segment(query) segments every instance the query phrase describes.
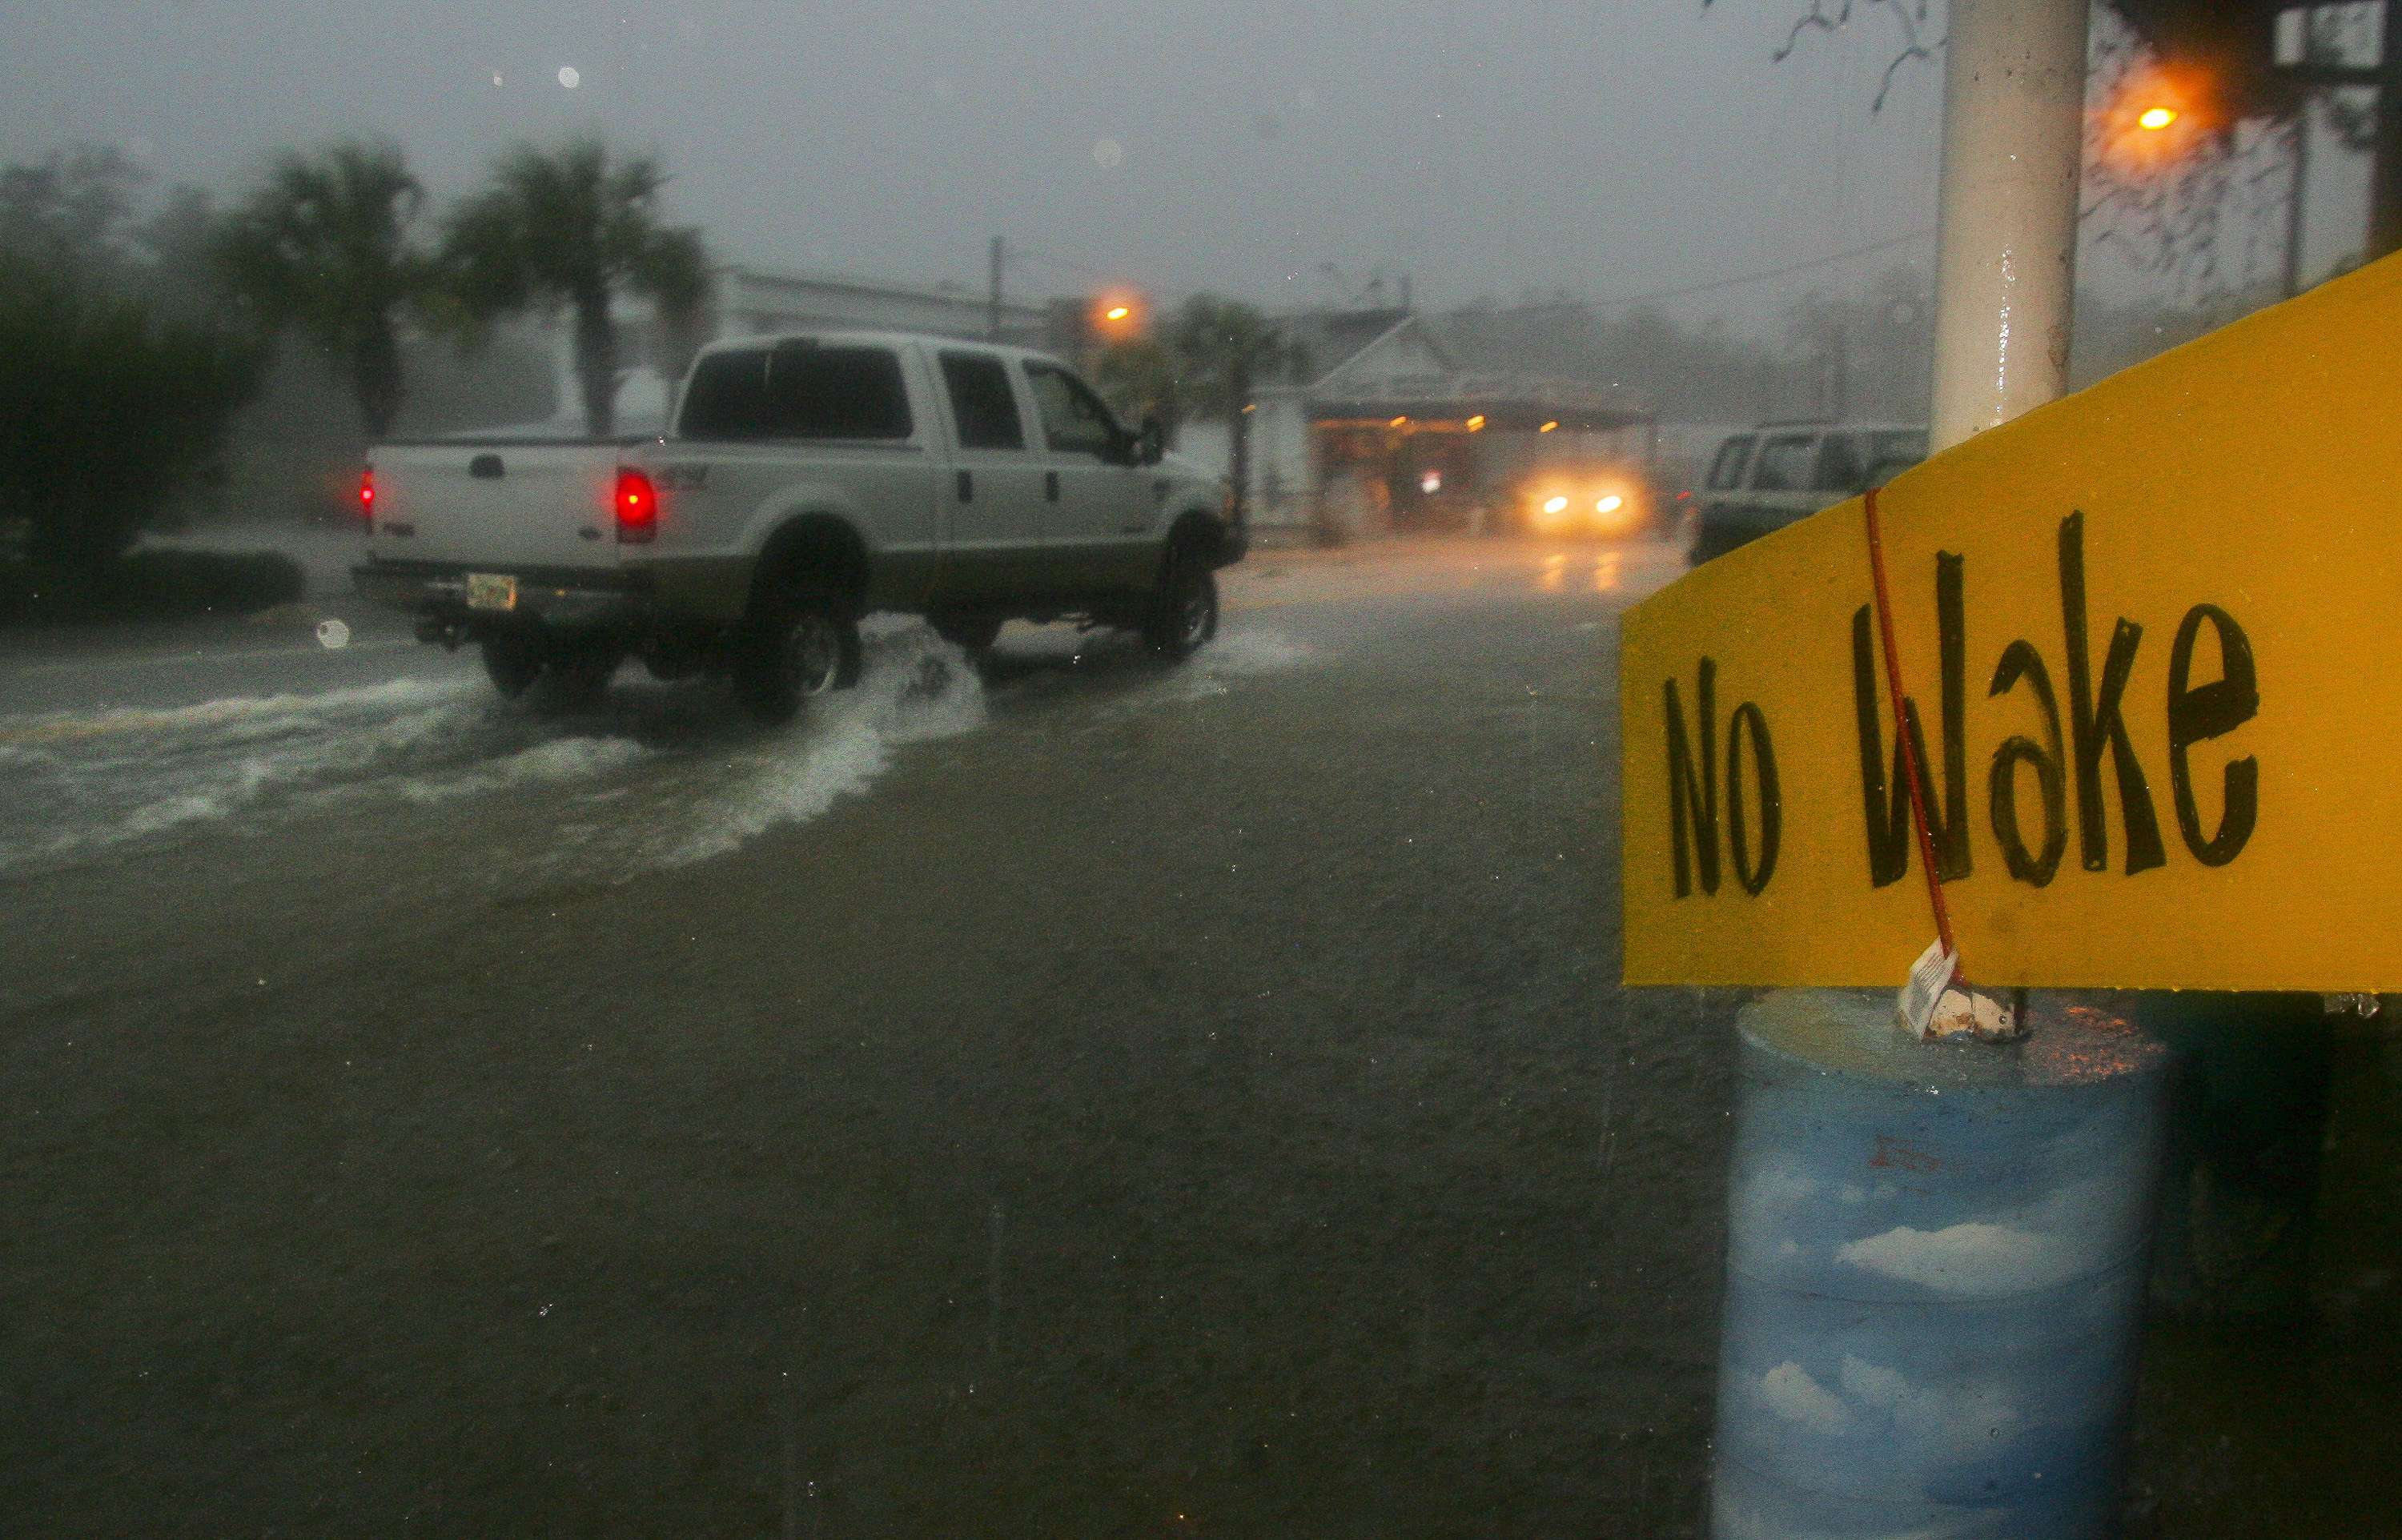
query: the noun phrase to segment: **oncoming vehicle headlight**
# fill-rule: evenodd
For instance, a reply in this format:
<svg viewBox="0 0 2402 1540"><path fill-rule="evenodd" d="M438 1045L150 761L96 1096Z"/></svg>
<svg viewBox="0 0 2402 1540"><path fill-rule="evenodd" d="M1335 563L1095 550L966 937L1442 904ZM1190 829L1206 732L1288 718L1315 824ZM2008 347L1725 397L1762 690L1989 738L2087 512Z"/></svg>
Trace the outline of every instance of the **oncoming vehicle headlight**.
<svg viewBox="0 0 2402 1540"><path fill-rule="evenodd" d="M1557 516L1566 512L1569 502L1565 495L1553 495L1541 504L1542 511L1547 515Z"/></svg>
<svg viewBox="0 0 2402 1540"><path fill-rule="evenodd" d="M1614 514L1623 508L1624 499L1617 493L1610 493L1603 496L1596 502L1595 508L1597 513L1605 515Z"/></svg>

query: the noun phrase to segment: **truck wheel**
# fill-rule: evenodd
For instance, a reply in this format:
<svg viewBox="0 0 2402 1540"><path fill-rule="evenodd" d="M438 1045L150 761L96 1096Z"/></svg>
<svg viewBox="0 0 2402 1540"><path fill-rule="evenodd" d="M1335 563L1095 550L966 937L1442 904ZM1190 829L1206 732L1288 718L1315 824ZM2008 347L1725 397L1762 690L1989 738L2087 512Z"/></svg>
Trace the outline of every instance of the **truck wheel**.
<svg viewBox="0 0 2402 1540"><path fill-rule="evenodd" d="M1219 603L1214 575L1203 557L1189 544L1179 544L1168 552L1157 587L1153 591L1141 631L1146 642L1156 654L1180 663L1216 635Z"/></svg>
<svg viewBox="0 0 2402 1540"><path fill-rule="evenodd" d="M505 699L515 700L524 695L540 675L543 661L534 648L521 638L497 636L486 639L480 649L485 669L496 691Z"/></svg>
<svg viewBox="0 0 2402 1540"><path fill-rule="evenodd" d="M856 681L861 666L862 646L857 623L838 595L821 584L804 581L778 583L761 593L737 643L732 668L734 690L747 710L758 721L772 725L791 721L807 699Z"/></svg>

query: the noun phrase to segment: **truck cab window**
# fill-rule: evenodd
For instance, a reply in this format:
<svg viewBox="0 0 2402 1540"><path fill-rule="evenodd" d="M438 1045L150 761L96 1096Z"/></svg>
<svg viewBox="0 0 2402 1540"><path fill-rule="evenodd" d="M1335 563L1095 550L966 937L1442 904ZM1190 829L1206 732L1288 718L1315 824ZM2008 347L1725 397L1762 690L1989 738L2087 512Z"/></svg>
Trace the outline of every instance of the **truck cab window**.
<svg viewBox="0 0 2402 1540"><path fill-rule="evenodd" d="M804 341L777 344L773 349L745 348L711 353L698 362L687 389L680 424L682 437L703 441L833 440L892 440L909 438L914 424L897 357L889 348L825 347Z"/></svg>
<svg viewBox="0 0 2402 1540"><path fill-rule="evenodd" d="M1026 446L1017 405L1002 359L994 355L946 351L940 355L940 363L961 448L983 449L1021 449Z"/></svg>
<svg viewBox="0 0 2402 1540"><path fill-rule="evenodd" d="M1856 493L1865 490L1866 484L1856 441L1849 433L1830 433L1822 441L1814 486L1816 490Z"/></svg>
<svg viewBox="0 0 2402 1540"><path fill-rule="evenodd" d="M1753 485L1755 491L1793 491L1804 489L1808 486L1812 464L1812 454L1817 436L1814 433L1782 435L1769 439L1761 451Z"/></svg>
<svg viewBox="0 0 2402 1540"><path fill-rule="evenodd" d="M1096 393L1063 369L1031 363L1026 367L1050 450L1060 453L1090 453L1108 459L1115 453L1124 436L1111 413Z"/></svg>
<svg viewBox="0 0 2402 1540"><path fill-rule="evenodd" d="M894 440L910 437L914 425L897 354L884 347L822 347L805 340L779 343L770 354L766 380L768 436L782 439Z"/></svg>
<svg viewBox="0 0 2402 1540"><path fill-rule="evenodd" d="M1926 430L1887 430L1871 434L1870 440L1870 458L1874 461L1898 463L1904 466L1913 465L1927 458L1928 435Z"/></svg>
<svg viewBox="0 0 2402 1540"><path fill-rule="evenodd" d="M1711 489L1732 489L1740 487L1757 440L1754 435L1741 434L1728 438L1719 447L1708 474L1706 485Z"/></svg>
<svg viewBox="0 0 2402 1540"><path fill-rule="evenodd" d="M683 437L703 441L739 441L765 437L767 351L760 347L715 351L699 360L685 389L679 429Z"/></svg>

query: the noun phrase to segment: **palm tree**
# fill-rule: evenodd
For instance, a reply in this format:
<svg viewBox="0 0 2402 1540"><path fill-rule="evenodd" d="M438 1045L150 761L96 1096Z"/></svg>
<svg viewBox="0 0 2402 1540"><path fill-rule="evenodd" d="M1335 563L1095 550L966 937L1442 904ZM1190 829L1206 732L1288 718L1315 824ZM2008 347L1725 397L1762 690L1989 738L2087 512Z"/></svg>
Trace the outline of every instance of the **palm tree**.
<svg viewBox="0 0 2402 1540"><path fill-rule="evenodd" d="M611 301L620 291L643 296L655 304L670 351L689 354L711 288L706 251L696 228L661 224L656 204L667 176L648 156L614 159L599 139L579 137L551 151L522 144L499 159L489 188L462 204L449 222L443 254L451 296L473 322L531 308L564 306L572 312L574 364L588 429L598 438L613 433L619 371L619 338Z"/></svg>
<svg viewBox="0 0 2402 1540"><path fill-rule="evenodd" d="M1237 518L1246 510L1249 465L1249 417L1247 411L1256 382L1286 369L1306 367L1303 352L1282 325L1250 306L1202 293L1184 302L1168 329L1167 344L1180 362L1180 395L1195 415L1222 418L1229 427L1229 475L1234 488Z"/></svg>
<svg viewBox="0 0 2402 1540"><path fill-rule="evenodd" d="M345 370L369 438L385 436L406 392L397 329L400 309L424 295L431 267L410 235L424 197L399 147L387 142L342 141L314 152L283 154L216 239L214 254L227 282L270 328L295 327L336 357Z"/></svg>
<svg viewBox="0 0 2402 1540"><path fill-rule="evenodd" d="M1095 370L1095 383L1122 417L1136 419L1150 416L1159 419L1166 443L1172 447L1181 420L1180 362L1175 353L1156 338L1145 337L1113 343L1099 354Z"/></svg>

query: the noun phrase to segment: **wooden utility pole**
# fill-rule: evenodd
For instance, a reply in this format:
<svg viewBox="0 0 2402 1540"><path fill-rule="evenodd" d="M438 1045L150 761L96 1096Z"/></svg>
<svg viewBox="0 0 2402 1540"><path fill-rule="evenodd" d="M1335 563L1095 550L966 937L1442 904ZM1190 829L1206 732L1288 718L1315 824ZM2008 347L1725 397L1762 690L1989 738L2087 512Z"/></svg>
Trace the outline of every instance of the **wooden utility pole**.
<svg viewBox="0 0 2402 1540"><path fill-rule="evenodd" d="M2381 16L2381 47L2367 254L2371 260L2402 249L2402 0L2385 0Z"/></svg>
<svg viewBox="0 0 2402 1540"><path fill-rule="evenodd" d="M2372 65L2328 63L2307 59L2290 73L2306 89L2373 88L2377 94L2368 192L2368 214L2365 258L2371 261L2402 249L2402 0L2385 0L2380 11L2380 59Z"/></svg>
<svg viewBox="0 0 2402 1540"><path fill-rule="evenodd" d="M1004 262L1004 238L997 234L990 240L987 331L989 339L999 340L1001 334L1002 284Z"/></svg>
<svg viewBox="0 0 2402 1540"><path fill-rule="evenodd" d="M2293 137L2282 292L2289 299L2301 292L2302 250L2306 227L2306 202L2311 140L2315 125L2315 94L2306 89L2296 106L2288 131Z"/></svg>

